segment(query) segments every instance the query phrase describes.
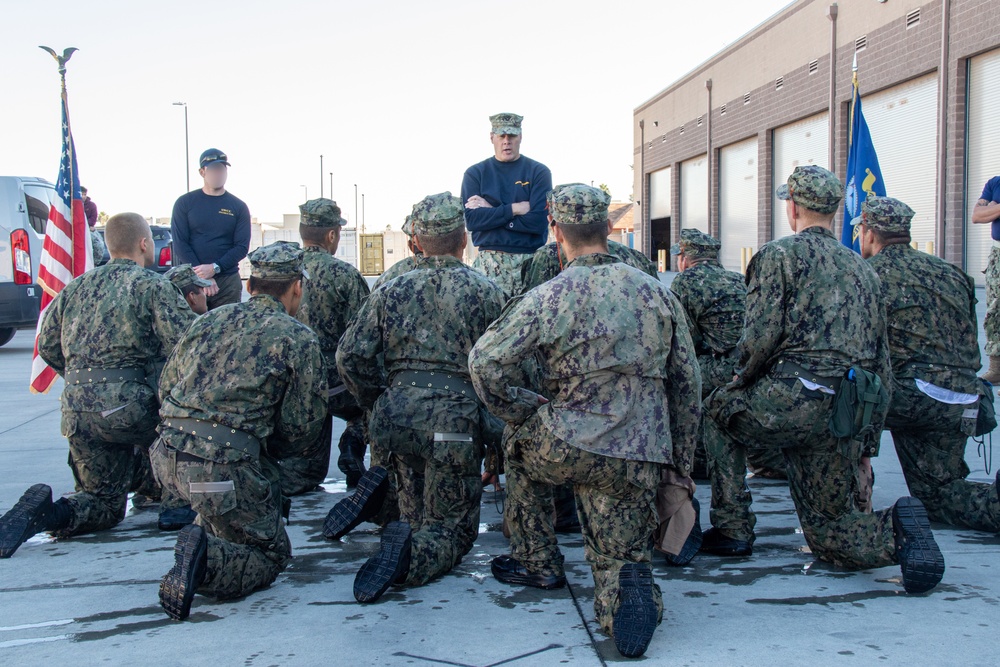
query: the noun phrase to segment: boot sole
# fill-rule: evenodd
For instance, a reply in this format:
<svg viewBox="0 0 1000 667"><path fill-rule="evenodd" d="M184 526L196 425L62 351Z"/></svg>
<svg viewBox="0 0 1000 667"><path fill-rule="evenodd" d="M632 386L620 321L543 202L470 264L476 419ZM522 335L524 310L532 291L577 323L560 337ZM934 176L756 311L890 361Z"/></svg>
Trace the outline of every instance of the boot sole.
<svg viewBox="0 0 1000 667"><path fill-rule="evenodd" d="M356 600L361 603L376 602L385 592L403 573L404 563L409 561L402 555L409 552L412 542L412 531L409 525L403 522L392 522L384 529L378 553L366 561L356 575L353 589Z"/></svg>
<svg viewBox="0 0 1000 667"><path fill-rule="evenodd" d="M383 505L389 486L387 470L378 466L374 466L362 476L353 495L338 502L330 511L324 523L323 534L328 539L338 539L352 530L361 523L375 516Z"/></svg>
<svg viewBox="0 0 1000 667"><path fill-rule="evenodd" d="M51 505L52 491L48 485L42 484L36 484L29 488L16 503L0 520L0 558L10 558L21 545L31 537L45 529L46 514L43 510L47 504Z"/></svg>
<svg viewBox="0 0 1000 667"><path fill-rule="evenodd" d="M898 547L903 586L907 593L921 593L931 590L941 581L945 568L944 558L933 536L926 510L922 503L914 498L902 498L893 506L893 527L905 537L905 544L902 548Z"/></svg>
<svg viewBox="0 0 1000 667"><path fill-rule="evenodd" d="M622 568L619 575L620 605L613 618L613 632L615 644L620 654L626 657L638 657L644 654L650 642L657 625L657 610L652 591L653 580L651 571L648 565L629 563Z"/></svg>
<svg viewBox="0 0 1000 667"><path fill-rule="evenodd" d="M175 565L161 581L159 592L160 603L166 613L175 620L183 620L188 617L197 587L204 578L203 553L207 552L207 536L200 526L191 525L183 528L180 533L174 549Z"/></svg>

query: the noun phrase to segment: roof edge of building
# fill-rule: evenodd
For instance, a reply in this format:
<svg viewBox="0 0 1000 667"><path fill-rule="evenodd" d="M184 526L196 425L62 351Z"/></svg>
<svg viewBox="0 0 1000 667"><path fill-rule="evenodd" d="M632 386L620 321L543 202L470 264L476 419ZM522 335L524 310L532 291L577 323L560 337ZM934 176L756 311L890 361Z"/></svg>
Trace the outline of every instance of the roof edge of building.
<svg viewBox="0 0 1000 667"><path fill-rule="evenodd" d="M757 25L738 39L721 50L682 76L673 83L642 103L634 108L633 115L637 114L655 103L729 55L751 41L759 35L797 12L812 4L816 0L793 0L789 4Z"/></svg>

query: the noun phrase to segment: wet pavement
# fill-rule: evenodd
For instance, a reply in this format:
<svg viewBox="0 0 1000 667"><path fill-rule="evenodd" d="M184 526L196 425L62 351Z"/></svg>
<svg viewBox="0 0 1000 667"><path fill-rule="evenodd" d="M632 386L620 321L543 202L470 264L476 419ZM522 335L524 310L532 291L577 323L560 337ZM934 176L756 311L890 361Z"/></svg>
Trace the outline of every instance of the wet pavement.
<svg viewBox="0 0 1000 667"><path fill-rule="evenodd" d="M377 527L366 523L340 541L326 541L320 532L326 512L347 493L342 476L334 467L322 490L294 500L289 528L295 560L270 588L240 600L221 603L199 596L186 623L169 620L158 605L158 580L171 566L175 535L157 530L155 511L131 511L120 526L100 534L60 541L37 535L8 560L0 561L0 663L7 665L130 663L148 665L556 665L597 665L624 661L593 621L593 585L579 536L560 537L570 586L548 592L500 584L490 575L490 558L506 551L506 540L499 531L501 496L484 493L479 540L457 568L423 588L390 590L377 604L359 606L352 596L353 574L378 545ZM1000 622L1000 538L983 532L935 527L948 566L941 585L927 595L906 596L895 566L852 573L815 561L808 552L784 483L750 478L758 518L756 550L750 559L722 559L701 554L686 568L671 568L657 555L653 572L664 593L665 615L644 660L681 665L890 664L996 664L993 651ZM33 332L20 332L0 353L0 512L5 512L31 483L46 482L59 494L73 490L65 442L59 435L58 385L45 397L26 393ZM907 492L888 434L876 468L875 505L883 508ZM966 451L973 479L991 482L973 440ZM708 488L701 485L702 522L707 528Z"/></svg>

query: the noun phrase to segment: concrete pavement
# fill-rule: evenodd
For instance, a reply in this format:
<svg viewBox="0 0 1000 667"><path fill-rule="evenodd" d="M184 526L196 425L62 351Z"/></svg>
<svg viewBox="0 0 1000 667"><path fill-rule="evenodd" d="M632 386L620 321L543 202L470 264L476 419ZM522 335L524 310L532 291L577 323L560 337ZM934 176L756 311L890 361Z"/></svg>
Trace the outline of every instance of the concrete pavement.
<svg viewBox="0 0 1000 667"><path fill-rule="evenodd" d="M325 540L320 531L325 514L347 491L335 465L322 491L294 500L289 530L296 558L271 588L224 604L198 597L188 622L169 620L158 605L158 579L171 567L174 534L157 531L155 511L130 511L122 525L101 534L61 541L37 535L8 560L0 561L0 662L7 665L127 663L149 665L499 665L599 665L623 660L593 623L592 580L579 535L562 539L570 585L564 590L546 591L507 586L490 576L489 560L508 549L499 528L501 498L485 492L479 540L460 566L439 580L418 589L392 589L375 605L359 606L352 597L353 574L379 543L376 528L367 523L338 543ZM665 616L644 658L655 664L715 665L861 664L995 664L994 645L1000 623L1000 539L995 535L935 526L948 568L940 585L926 596L905 596L895 567L849 573L811 559L784 483L750 479L759 518L754 556L747 559L721 559L700 554L688 568L671 568L655 556L655 575L664 592ZM5 512L31 483L46 482L59 494L73 490L65 440L59 434L59 382L46 397L26 392L34 332L24 331L0 351L0 512ZM907 492L888 434L876 465L875 506L885 507ZM967 453L973 479L991 482L971 440ZM707 527L708 489L701 486L702 524Z"/></svg>

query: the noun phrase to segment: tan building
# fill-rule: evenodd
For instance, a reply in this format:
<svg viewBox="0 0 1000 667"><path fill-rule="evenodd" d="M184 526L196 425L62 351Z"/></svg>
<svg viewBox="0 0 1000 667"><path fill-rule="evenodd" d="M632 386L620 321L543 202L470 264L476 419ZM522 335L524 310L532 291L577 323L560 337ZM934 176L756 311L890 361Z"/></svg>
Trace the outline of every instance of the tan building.
<svg viewBox="0 0 1000 667"><path fill-rule="evenodd" d="M761 244L790 233L782 206L775 203L774 192L796 165L816 164L832 169L843 178L846 169L853 60L856 56L864 113L871 132L888 193L914 207L913 237L921 250L932 252L964 268L980 285L991 243L989 225L972 225L970 212L988 179L1000 172L1000 3L993 0L843 0L833 5L827 0L798 0L640 106L634 111L635 217L636 246L655 259L673 243L682 228L697 227L722 239L722 262L738 271Z"/></svg>

